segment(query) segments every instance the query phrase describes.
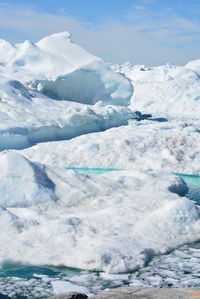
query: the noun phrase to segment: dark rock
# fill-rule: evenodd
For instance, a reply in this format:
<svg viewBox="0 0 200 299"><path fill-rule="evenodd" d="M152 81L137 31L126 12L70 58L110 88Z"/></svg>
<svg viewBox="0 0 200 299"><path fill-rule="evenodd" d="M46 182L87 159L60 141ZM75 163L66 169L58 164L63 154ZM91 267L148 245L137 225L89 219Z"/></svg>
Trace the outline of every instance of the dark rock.
<svg viewBox="0 0 200 299"><path fill-rule="evenodd" d="M142 117L147 118L152 117L152 114L142 114Z"/></svg>
<svg viewBox="0 0 200 299"><path fill-rule="evenodd" d="M88 296L84 294L76 292L72 292L68 293L65 293L60 295L49 297L49 299L84 299L88 298Z"/></svg>

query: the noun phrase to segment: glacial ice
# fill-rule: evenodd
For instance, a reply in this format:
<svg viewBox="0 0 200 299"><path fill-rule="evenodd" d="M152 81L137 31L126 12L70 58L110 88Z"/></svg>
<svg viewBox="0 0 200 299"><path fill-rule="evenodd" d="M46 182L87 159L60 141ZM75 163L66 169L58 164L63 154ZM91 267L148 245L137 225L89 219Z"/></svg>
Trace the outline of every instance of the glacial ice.
<svg viewBox="0 0 200 299"><path fill-rule="evenodd" d="M49 36L36 43L26 41L21 44L13 44L0 39L0 151L0 234L0 265L13 263L33 265L60 265L88 270L98 270L111 273L128 272L145 266L156 256L166 253L183 245L200 240L200 210L193 200L186 199L188 187L184 180L171 173L200 174L200 133L199 129L200 97L200 81L199 61L191 62L182 67L168 65L156 67L134 66L127 64L119 66L110 66L73 43L69 32L65 32ZM97 174L71 170L77 168L112 168L112 172ZM118 285L122 275L114 276L103 273L101 279L115 277L114 285ZM152 114L147 120L139 113ZM62 286L62 282L54 283L54 288Z"/></svg>
<svg viewBox="0 0 200 299"><path fill-rule="evenodd" d="M191 70L195 72L199 75L200 75L200 59L199 59L192 61L188 62L185 66L185 68Z"/></svg>
<svg viewBox="0 0 200 299"><path fill-rule="evenodd" d="M68 281L62 281L58 280L56 281L52 281L51 284L53 288L54 294L58 295L61 294L69 292L77 292L85 294L89 293L88 292L88 291L85 287L81 286L78 286Z"/></svg>
<svg viewBox="0 0 200 299"><path fill-rule="evenodd" d="M10 220L14 226L17 217L16 229L2 235L0 249L0 263L11 262L15 263L43 265L60 265L91 270L101 270L114 273L131 271L145 265L155 255L164 253L183 244L195 241L199 238L200 230L200 210L191 200L178 196L187 193L187 186L183 180L175 176L161 173L146 173L139 171L120 171L98 175L91 175L33 163L17 153L8 151L0 154L1 167L6 170L1 176L1 187L0 192L2 204L12 216ZM4 189L6 185L11 188Z"/></svg>
<svg viewBox="0 0 200 299"><path fill-rule="evenodd" d="M43 167L39 166L41 165L34 164L22 156L11 152L3 152L0 156L0 168L4 170L0 174L0 184L1 204L5 207L27 207L31 205L47 201L56 201L56 197L54 192L55 186L53 182L49 179Z"/></svg>
<svg viewBox="0 0 200 299"><path fill-rule="evenodd" d="M5 41L1 40L0 45L0 70L6 76L25 83L31 88L56 99L79 102L86 104L93 104L100 102L104 105L108 104L115 105L128 106L133 92L133 87L131 83L127 78L112 71L104 61L97 57L92 55L82 48L71 41L69 32L62 32L64 33L55 34L46 37L35 44L29 41L19 44L11 44Z"/></svg>
<svg viewBox="0 0 200 299"><path fill-rule="evenodd" d="M128 124L128 120L132 118L137 118L138 116L128 108L120 106L102 106L98 104L91 106L65 101L57 101L47 97L37 92L33 92L18 81L14 80L9 80L4 77L0 77L0 150L9 149L18 149L27 147L39 142L65 139L69 139L80 135L92 132L102 131L112 127Z"/></svg>
<svg viewBox="0 0 200 299"><path fill-rule="evenodd" d="M77 137L69 141L42 143L30 148L23 150L22 153L29 159L39 162L55 166L66 167L77 167L127 169L131 170L138 169L147 170L152 169L178 173L195 174L200 174L200 142L199 121L194 122L170 121L163 121L158 118L153 120L133 121L127 126L122 126L118 128L113 128L104 132L94 133Z"/></svg>
<svg viewBox="0 0 200 299"><path fill-rule="evenodd" d="M129 64L112 66L116 71L124 74L133 81L134 89L134 93L132 98L131 105L135 110L138 110L144 113L153 113L156 115L163 117L173 117L177 119L189 118L192 119L199 119L200 111L200 66L199 60L188 63L186 66L172 66L168 65L155 67L135 66Z"/></svg>

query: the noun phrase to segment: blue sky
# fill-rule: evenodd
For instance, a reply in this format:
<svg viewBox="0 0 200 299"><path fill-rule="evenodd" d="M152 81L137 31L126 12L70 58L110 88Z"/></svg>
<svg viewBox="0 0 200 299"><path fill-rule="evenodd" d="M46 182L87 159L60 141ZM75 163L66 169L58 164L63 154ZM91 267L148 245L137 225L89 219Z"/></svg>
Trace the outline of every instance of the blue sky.
<svg viewBox="0 0 200 299"><path fill-rule="evenodd" d="M58 1L46 0L0 0L0 37L11 41L18 42L28 39L35 41L46 35L56 32L68 30L72 32L74 41L87 49L94 54L100 56L106 60L117 63L128 61L137 64L155 65L167 63L176 64L184 64L189 61L200 58L200 0L192 0L188 1L184 0L56 0Z"/></svg>

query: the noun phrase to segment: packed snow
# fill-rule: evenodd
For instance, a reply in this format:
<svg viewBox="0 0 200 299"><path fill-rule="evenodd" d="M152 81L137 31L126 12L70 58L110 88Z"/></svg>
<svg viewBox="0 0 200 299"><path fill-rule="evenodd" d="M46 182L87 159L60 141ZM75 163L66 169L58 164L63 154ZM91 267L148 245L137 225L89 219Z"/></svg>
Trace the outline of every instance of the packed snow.
<svg viewBox="0 0 200 299"><path fill-rule="evenodd" d="M12 298L16 295L13 285L21 286L22 294L47 295L73 289L94 293L107 287L115 287L126 283L134 285L149 285L163 287L168 283L174 286L198 286L196 276L198 271L193 261L187 266L180 261L182 257L188 264L188 254L193 255L194 262L199 259L199 248L194 249L191 244L200 240L199 180L196 187L191 189L189 175L195 175L198 181L200 173L200 60L192 61L183 66L174 66L168 65L155 67L135 66L128 63L121 65L110 65L72 42L70 33L64 32L48 36L36 43L28 41L17 45L0 39L0 224L0 265L4 276L6 265L23 265L47 267L68 267L67 269L81 269L76 276L51 278L47 275L35 278L4 277L3 281L9 284L5 289L0 281L0 290ZM178 270L169 265L174 261L184 264ZM191 270L190 280L185 280L185 267ZM37 279L41 279L42 283L40 288ZM160 260L163 267L157 266ZM170 279L166 281L168 272Z"/></svg>

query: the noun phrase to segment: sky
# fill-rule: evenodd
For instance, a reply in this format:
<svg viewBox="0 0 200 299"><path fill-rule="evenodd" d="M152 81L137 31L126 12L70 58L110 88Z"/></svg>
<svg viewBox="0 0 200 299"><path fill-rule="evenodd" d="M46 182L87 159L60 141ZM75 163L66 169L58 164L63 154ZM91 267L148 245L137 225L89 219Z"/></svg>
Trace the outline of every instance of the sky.
<svg viewBox="0 0 200 299"><path fill-rule="evenodd" d="M192 60L200 59L200 0L53 0L0 0L0 38L8 40L12 42L21 42L27 39L36 41L47 35L67 30L71 32L73 41L82 46L92 53L112 63L121 63L129 61L134 64L159 65L167 63L179 65L183 65Z"/></svg>

